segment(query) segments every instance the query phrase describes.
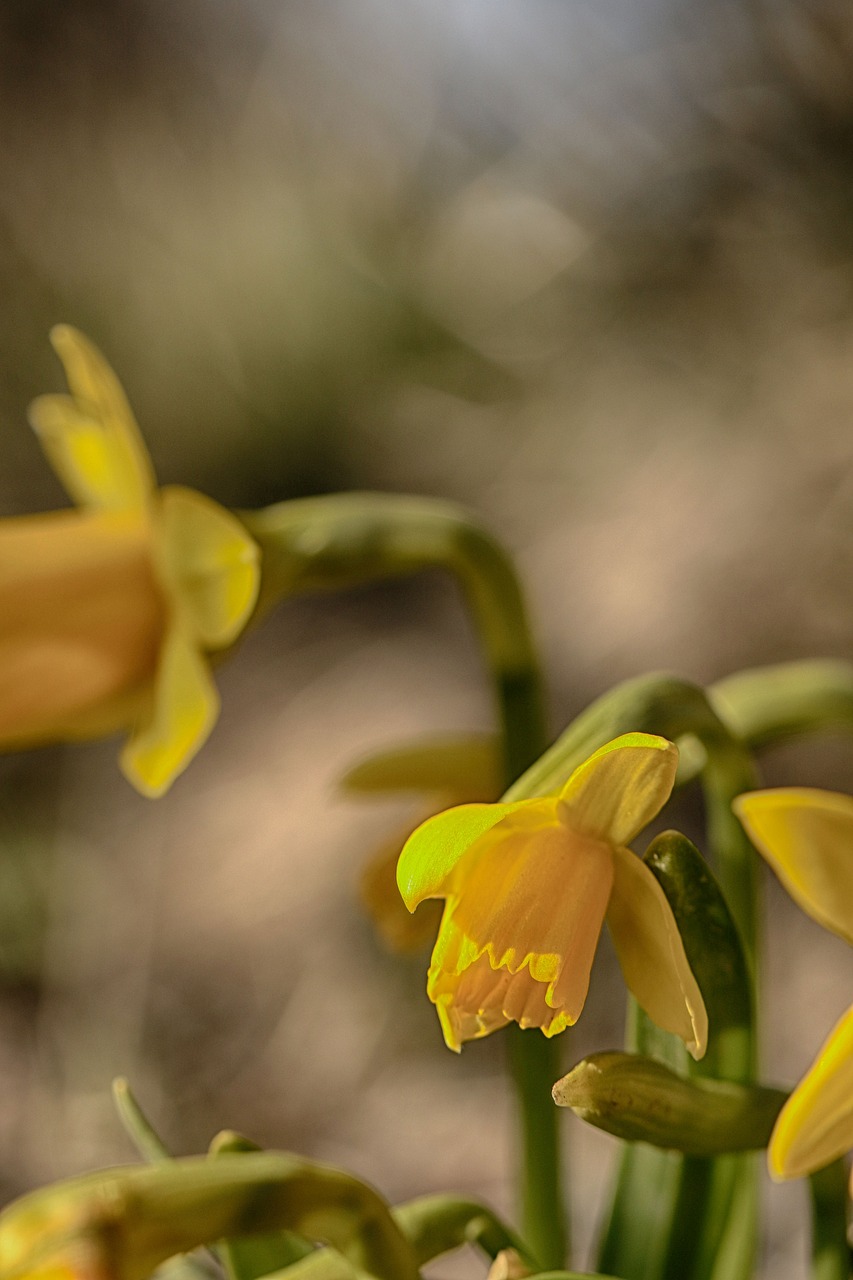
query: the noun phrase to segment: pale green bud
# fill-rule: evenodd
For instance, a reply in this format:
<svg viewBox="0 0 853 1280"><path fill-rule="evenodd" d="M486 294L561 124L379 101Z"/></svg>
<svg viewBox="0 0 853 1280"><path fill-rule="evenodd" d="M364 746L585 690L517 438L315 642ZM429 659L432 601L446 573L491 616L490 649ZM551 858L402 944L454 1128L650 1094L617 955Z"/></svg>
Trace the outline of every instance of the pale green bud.
<svg viewBox="0 0 853 1280"><path fill-rule="evenodd" d="M571 1108L580 1118L616 1136L629 1141L640 1141L693 1156L710 1156L765 1147L778 1114L787 1096L783 1091L708 1079L685 1079L657 1061L643 1056L618 1052L602 1052L583 1060L553 1087L552 1094L557 1105Z"/></svg>

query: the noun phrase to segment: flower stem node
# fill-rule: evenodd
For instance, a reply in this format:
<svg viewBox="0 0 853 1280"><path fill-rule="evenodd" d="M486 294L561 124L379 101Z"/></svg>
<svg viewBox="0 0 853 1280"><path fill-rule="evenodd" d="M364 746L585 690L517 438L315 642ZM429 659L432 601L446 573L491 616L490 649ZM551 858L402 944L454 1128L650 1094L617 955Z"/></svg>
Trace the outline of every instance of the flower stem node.
<svg viewBox="0 0 853 1280"><path fill-rule="evenodd" d="M677 766L677 748L666 739L646 734L627 734L606 744L581 764L557 793L503 803L462 805L431 818L411 836L399 858L397 884L410 911L426 898L444 898L444 911L428 974L427 991L436 1008L447 1045L454 1050L511 1022L554 1036L576 1021L585 1003L597 940L606 916L627 985L655 1022L682 1038L693 1056L702 1057L707 1039L707 1018L702 996L691 969L667 898L651 871L626 846L655 817L671 793Z"/></svg>

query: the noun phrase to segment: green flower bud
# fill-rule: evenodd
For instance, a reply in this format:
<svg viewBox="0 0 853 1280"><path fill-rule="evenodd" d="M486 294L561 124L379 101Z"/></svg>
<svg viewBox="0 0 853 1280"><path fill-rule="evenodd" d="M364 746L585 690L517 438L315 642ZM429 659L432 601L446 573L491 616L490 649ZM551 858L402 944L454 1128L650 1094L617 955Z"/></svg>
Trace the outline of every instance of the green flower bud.
<svg viewBox="0 0 853 1280"><path fill-rule="evenodd" d="M711 1156L766 1147L774 1123L787 1095L780 1090L707 1079L685 1079L655 1060L639 1055L615 1052L594 1054L581 1062L554 1086L552 1094L557 1105L568 1107L586 1121L624 1140L642 1142L696 1156Z"/></svg>

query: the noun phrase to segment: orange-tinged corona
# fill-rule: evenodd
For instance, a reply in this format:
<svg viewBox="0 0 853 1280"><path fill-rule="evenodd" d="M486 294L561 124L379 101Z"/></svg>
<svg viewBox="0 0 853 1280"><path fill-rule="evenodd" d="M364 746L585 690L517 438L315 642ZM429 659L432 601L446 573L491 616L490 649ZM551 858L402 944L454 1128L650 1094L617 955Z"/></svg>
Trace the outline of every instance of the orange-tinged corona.
<svg viewBox="0 0 853 1280"><path fill-rule="evenodd" d="M206 655L231 643L242 630L256 602L260 576L258 548L239 521L208 498L178 486L156 489L151 465L121 386L99 351L79 331L59 325L50 336L65 368L71 395L45 395L34 401L29 415L47 456L78 509L0 521L0 750L98 736L124 728L129 736L120 760L126 776L143 794L158 795L165 791L207 738L219 711Z"/></svg>
<svg viewBox="0 0 853 1280"><path fill-rule="evenodd" d="M577 768L559 794L509 803L459 806L427 821L409 838L398 863L398 887L410 911L426 898L444 898L444 911L428 974L427 991L436 1008L447 1045L455 1050L512 1022L553 1036L577 1020L585 1003L593 957L606 918L628 987L656 1023L681 1037L694 1057L705 1053L708 1017L668 902L654 875L626 846L659 811L672 791L678 754L672 743L652 735L628 734L606 745Z"/></svg>

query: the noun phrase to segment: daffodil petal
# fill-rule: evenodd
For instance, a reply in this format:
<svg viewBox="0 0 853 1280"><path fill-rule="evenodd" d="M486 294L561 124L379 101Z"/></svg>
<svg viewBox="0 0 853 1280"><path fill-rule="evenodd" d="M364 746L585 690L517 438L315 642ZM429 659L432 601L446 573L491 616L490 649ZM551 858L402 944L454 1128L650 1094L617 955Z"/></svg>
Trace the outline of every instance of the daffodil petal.
<svg viewBox="0 0 853 1280"><path fill-rule="evenodd" d="M161 491L159 557L168 588L174 593L177 605L206 649L218 649L230 644L239 634L249 617L257 599L260 581L259 548L238 519L214 501L193 490L170 485Z"/></svg>
<svg viewBox="0 0 853 1280"><path fill-rule="evenodd" d="M775 1125L768 1149L768 1162L771 1174L776 1179L801 1177L831 1162L853 1146L853 1005L835 1026L810 1069L785 1104Z"/></svg>
<svg viewBox="0 0 853 1280"><path fill-rule="evenodd" d="M674 784L679 752L675 745L662 737L632 732L604 745L575 770L564 787L560 798L570 815L570 824L576 831L618 846L625 846L656 816L667 800Z"/></svg>
<svg viewBox="0 0 853 1280"><path fill-rule="evenodd" d="M735 801L733 807L752 841L767 860L798 905L821 925L853 943L853 798L846 795L809 788L782 788L743 794Z"/></svg>
<svg viewBox="0 0 853 1280"><path fill-rule="evenodd" d="M531 807L538 808L541 802L525 800L506 804L471 804L454 807L432 817L418 827L405 844L397 864L397 884L404 902L411 912L425 898L444 896L447 880L458 862L474 842L509 815Z"/></svg>
<svg viewBox="0 0 853 1280"><path fill-rule="evenodd" d="M30 406L29 416L48 460L72 499L81 506L110 510L144 508L155 484L151 463L121 385L97 348L75 329L61 324L53 329L50 337L65 369L72 396L48 395L37 398Z"/></svg>
<svg viewBox="0 0 853 1280"><path fill-rule="evenodd" d="M657 1025L681 1038L694 1058L702 1058L707 1045L708 1020L703 998L688 962L672 910L660 885L648 867L628 849L617 847L613 849L615 874L607 919L626 984L641 1006Z"/></svg>
<svg viewBox="0 0 853 1280"><path fill-rule="evenodd" d="M151 797L163 794L204 743L218 717L219 699L204 658L182 627L172 626L166 636L161 650L149 716L136 727L121 754L120 762L125 775L140 792Z"/></svg>

